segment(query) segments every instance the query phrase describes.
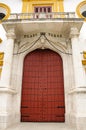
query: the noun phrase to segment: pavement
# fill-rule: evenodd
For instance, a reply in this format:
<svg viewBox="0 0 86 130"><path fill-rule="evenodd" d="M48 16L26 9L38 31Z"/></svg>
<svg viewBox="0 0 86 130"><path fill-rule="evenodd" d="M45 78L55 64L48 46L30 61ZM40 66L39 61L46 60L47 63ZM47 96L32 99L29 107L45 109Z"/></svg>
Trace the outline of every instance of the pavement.
<svg viewBox="0 0 86 130"><path fill-rule="evenodd" d="M76 130L68 126L64 123L33 123L27 122L29 123L21 123L13 126L6 129L4 130Z"/></svg>

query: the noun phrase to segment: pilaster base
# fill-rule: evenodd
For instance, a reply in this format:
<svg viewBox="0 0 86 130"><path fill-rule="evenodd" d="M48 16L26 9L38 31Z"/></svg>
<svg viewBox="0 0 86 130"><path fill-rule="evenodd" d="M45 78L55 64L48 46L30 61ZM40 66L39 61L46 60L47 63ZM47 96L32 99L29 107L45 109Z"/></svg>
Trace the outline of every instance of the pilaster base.
<svg viewBox="0 0 86 130"><path fill-rule="evenodd" d="M74 114L70 113L69 113L65 115L66 119L66 123L69 127L76 128L76 116Z"/></svg>
<svg viewBox="0 0 86 130"><path fill-rule="evenodd" d="M86 116L84 117L76 117L76 130L86 130Z"/></svg>
<svg viewBox="0 0 86 130"><path fill-rule="evenodd" d="M19 119L20 116L18 114L14 115L7 113L0 113L0 129L3 130L11 126L12 125L16 124L20 122L20 117Z"/></svg>
<svg viewBox="0 0 86 130"><path fill-rule="evenodd" d="M17 114L15 113L17 113L15 108L14 107L15 105L14 103L15 99L14 101L14 96L17 96L15 95L16 93L17 92L9 88L5 87L0 87L0 130L2 130L20 121L20 118L18 117L21 117Z"/></svg>
<svg viewBox="0 0 86 130"><path fill-rule="evenodd" d="M82 116L80 117L79 115L79 117L72 113L67 115L66 116L66 124L71 127L75 130L86 130L86 116Z"/></svg>
<svg viewBox="0 0 86 130"><path fill-rule="evenodd" d="M71 99L70 102L71 100L69 113L67 113L66 117L67 121L65 121L69 124L67 125L72 125L75 129L76 130L86 130L86 86L82 87L80 87L73 89L69 92L69 95Z"/></svg>

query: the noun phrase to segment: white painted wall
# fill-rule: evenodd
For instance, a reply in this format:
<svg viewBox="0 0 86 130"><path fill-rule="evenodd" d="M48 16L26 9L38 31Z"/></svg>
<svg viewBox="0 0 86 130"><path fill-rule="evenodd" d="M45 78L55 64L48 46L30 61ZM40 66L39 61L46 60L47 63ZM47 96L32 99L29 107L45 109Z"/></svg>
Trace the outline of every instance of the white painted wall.
<svg viewBox="0 0 86 130"><path fill-rule="evenodd" d="M76 13L76 9L78 5L80 2L83 2L84 0L72 0L70 1L70 0L66 0L64 1L64 10L65 12L75 12L76 13L76 15L78 14ZM86 39L86 22L84 22L81 31L80 31L80 38L82 38L82 39ZM77 16L78 17L78 16Z"/></svg>
<svg viewBox="0 0 86 130"><path fill-rule="evenodd" d="M20 13L22 9L22 0L0 0L0 3L3 3L9 6L11 10L11 13Z"/></svg>
<svg viewBox="0 0 86 130"><path fill-rule="evenodd" d="M72 11L76 12L76 8L79 3L83 1L84 0L64 0L64 8L65 12L74 12Z"/></svg>
<svg viewBox="0 0 86 130"><path fill-rule="evenodd" d="M22 0L0 0L0 3L4 3L8 5L11 9L12 12L10 13L17 13L21 12L22 8ZM77 5L81 2L83 1L81 0L70 0L72 1L68 0L64 0L64 8L65 12L70 12L74 11L75 13Z"/></svg>
<svg viewBox="0 0 86 130"><path fill-rule="evenodd" d="M0 3L3 3L9 6L11 10L11 13L21 13L22 7L22 0L0 0ZM3 28L1 24L0 27L0 37L2 40L6 40L5 30Z"/></svg>
<svg viewBox="0 0 86 130"><path fill-rule="evenodd" d="M2 25L0 23L0 38L4 40L6 39L6 34L5 36L6 33Z"/></svg>
<svg viewBox="0 0 86 130"><path fill-rule="evenodd" d="M2 3L6 4L10 7L11 11L11 13L21 13L22 9L22 0L0 0L0 3ZM67 12L76 12L76 8L79 3L83 1L81 0L70 0L72 1L68 0L64 0L64 11ZM84 21L83 26L80 33L80 38L85 39L86 39L86 32L85 34L86 30L86 21L85 23ZM0 24L0 36L4 41L6 38L5 33L3 28L2 28Z"/></svg>
<svg viewBox="0 0 86 130"><path fill-rule="evenodd" d="M85 39L86 41L86 22L84 22L82 28L80 32L80 38Z"/></svg>

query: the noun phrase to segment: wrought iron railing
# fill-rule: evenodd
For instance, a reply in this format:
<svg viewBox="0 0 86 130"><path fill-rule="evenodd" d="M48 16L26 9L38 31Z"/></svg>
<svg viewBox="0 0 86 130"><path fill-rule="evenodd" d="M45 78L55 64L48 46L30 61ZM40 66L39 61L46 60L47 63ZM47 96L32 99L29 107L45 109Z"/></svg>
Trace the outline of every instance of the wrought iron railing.
<svg viewBox="0 0 86 130"><path fill-rule="evenodd" d="M70 18L76 18L75 13L73 12L53 12L51 13L14 13L10 15L9 20L14 20L12 19L19 20L25 19L30 20L31 19L32 20L45 19L45 20L48 19L59 19L63 18L61 19Z"/></svg>

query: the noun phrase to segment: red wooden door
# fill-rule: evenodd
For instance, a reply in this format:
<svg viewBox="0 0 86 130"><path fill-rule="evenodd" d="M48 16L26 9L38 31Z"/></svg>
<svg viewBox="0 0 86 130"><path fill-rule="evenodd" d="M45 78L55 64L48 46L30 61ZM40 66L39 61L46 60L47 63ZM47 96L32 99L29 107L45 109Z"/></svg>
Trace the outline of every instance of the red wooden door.
<svg viewBox="0 0 86 130"><path fill-rule="evenodd" d="M25 57L24 64L23 78L22 87L22 93L21 112L21 121L26 122L30 121L37 122L63 122L65 121L65 117L64 115L65 111L64 98L64 90L63 77L63 73L62 60L60 56L56 53L50 50L46 49L47 50L36 50L30 53Z"/></svg>

